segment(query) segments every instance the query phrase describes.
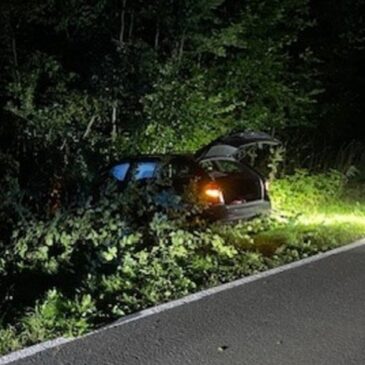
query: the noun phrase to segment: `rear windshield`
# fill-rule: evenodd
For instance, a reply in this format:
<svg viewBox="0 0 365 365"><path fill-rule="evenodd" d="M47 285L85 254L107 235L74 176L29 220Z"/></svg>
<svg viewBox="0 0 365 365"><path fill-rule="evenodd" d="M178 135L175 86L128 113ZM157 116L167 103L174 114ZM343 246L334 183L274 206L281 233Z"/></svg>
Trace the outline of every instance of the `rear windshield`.
<svg viewBox="0 0 365 365"><path fill-rule="evenodd" d="M129 170L132 169L131 180L139 180L153 178L155 174L157 167L157 162L148 161L146 162L137 162L132 165L129 162L121 163L113 167L110 171L111 174L116 180L121 182L126 180Z"/></svg>
<svg viewBox="0 0 365 365"><path fill-rule="evenodd" d="M240 163L230 160L218 159L214 159L216 160L210 160L202 161L201 164L202 166L207 172L212 173L216 172L225 174L240 173L246 170L245 169Z"/></svg>

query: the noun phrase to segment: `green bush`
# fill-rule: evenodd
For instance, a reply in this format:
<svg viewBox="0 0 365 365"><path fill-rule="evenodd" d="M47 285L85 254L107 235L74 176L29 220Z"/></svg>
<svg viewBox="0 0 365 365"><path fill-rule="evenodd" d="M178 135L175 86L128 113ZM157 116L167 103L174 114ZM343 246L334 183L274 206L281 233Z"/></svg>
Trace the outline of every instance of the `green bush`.
<svg viewBox="0 0 365 365"><path fill-rule="evenodd" d="M44 300L37 301L34 309L23 316L17 324L0 330L0 349L4 352L12 350L57 336L78 336L87 332L91 327L91 320L95 312L95 305L90 295L77 296L72 300L66 298L55 290L51 290L46 293Z"/></svg>
<svg viewBox="0 0 365 365"><path fill-rule="evenodd" d="M290 213L308 213L316 210L320 207L326 205L335 200L341 198L346 180L344 175L335 170L325 173L312 174L307 170L297 170L294 174L274 181L270 188L270 192L273 199L274 208L279 211L284 211Z"/></svg>

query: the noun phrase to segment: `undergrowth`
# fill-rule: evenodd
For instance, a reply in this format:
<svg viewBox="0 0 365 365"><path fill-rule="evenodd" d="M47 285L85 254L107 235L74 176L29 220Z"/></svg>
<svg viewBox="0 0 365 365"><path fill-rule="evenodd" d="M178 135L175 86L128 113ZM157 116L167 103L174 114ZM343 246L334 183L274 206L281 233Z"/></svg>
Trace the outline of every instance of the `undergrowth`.
<svg viewBox="0 0 365 365"><path fill-rule="evenodd" d="M271 216L234 224L209 224L194 213L184 214L173 209L160 209L147 200L143 210L135 210L137 196L104 198L96 205L91 203L58 214L51 220L26 220L13 233L11 246L1 247L0 274L2 295L0 306L0 350L1 354L41 341L59 336L78 336L115 319L153 305L174 299L196 291L297 260L348 243L365 236L365 212L364 187L362 183L351 184L337 171L311 176L307 171L301 170L292 175L275 181L270 185L274 211Z"/></svg>

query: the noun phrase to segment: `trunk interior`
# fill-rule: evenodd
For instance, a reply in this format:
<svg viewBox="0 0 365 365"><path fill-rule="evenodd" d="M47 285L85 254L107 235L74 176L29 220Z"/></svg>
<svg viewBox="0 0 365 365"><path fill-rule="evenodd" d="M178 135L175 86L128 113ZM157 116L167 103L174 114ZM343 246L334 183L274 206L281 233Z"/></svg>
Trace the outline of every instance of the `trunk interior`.
<svg viewBox="0 0 365 365"><path fill-rule="evenodd" d="M229 161L219 160L221 161L210 160L202 163L205 168L208 169L210 176L214 178L214 179L222 189L225 204L231 205L236 204L241 204L263 199L263 188L261 178L255 171L246 166Z"/></svg>
<svg viewBox="0 0 365 365"><path fill-rule="evenodd" d="M221 187L223 191L223 193L225 204L240 204L253 201L258 200L262 198L261 188L261 184L257 178L248 178L246 179L238 177L230 176L226 176L217 178L216 180Z"/></svg>

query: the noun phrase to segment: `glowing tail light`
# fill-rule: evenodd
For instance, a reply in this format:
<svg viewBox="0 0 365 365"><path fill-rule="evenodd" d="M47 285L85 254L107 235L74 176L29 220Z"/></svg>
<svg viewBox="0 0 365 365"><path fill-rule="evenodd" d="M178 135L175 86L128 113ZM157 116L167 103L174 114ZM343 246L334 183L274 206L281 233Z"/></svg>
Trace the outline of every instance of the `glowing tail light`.
<svg viewBox="0 0 365 365"><path fill-rule="evenodd" d="M204 191L204 200L205 200L210 203L217 204L223 204L224 202L223 195L221 190L218 184L214 183L210 183L205 186L203 193Z"/></svg>

